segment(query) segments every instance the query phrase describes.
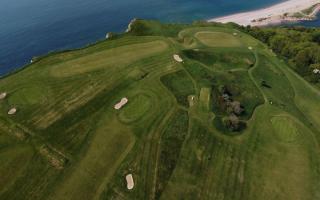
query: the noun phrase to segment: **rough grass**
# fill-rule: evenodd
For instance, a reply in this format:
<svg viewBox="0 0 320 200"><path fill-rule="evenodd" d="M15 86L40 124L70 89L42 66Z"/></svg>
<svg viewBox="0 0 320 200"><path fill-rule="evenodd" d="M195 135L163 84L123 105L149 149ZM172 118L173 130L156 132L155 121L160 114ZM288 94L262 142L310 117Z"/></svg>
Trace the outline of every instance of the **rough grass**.
<svg viewBox="0 0 320 200"><path fill-rule="evenodd" d="M187 73L182 70L179 71L171 74L166 75L162 77L161 78L162 83L173 93L178 103L179 103L184 106L188 107L189 103L188 102L188 96L194 94L195 92L194 87L192 81L188 76Z"/></svg>
<svg viewBox="0 0 320 200"><path fill-rule="evenodd" d="M255 61L254 55L250 52L245 50L246 49L237 49L239 50L234 49L230 50L231 49L208 49L204 50L197 50L199 51L192 50L188 50L184 51L184 53L188 58L193 59L202 63L206 65L212 70L239 70L240 68L245 69L252 67Z"/></svg>
<svg viewBox="0 0 320 200"><path fill-rule="evenodd" d="M161 194L170 178L178 162L180 154L181 147L184 141L188 131L188 114L184 111L179 110L173 117L170 121L170 124L168 125L161 138L161 142L159 155L159 159L157 168L156 185L155 198L158 199L161 197Z"/></svg>
<svg viewBox="0 0 320 200"><path fill-rule="evenodd" d="M30 146L24 145L17 145L13 148L8 147L3 149L2 149L0 154L1 156L1 162L0 173L1 177L0 186L1 189L0 192L3 192L13 184L15 179L19 176L19 174L25 170L25 168L28 164L28 162L32 156L33 152Z"/></svg>

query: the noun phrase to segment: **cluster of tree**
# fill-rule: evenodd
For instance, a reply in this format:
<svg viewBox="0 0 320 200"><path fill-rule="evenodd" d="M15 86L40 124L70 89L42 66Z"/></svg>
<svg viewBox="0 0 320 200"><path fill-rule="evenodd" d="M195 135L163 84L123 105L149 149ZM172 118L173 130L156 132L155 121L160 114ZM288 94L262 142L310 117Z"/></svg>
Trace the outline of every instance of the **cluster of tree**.
<svg viewBox="0 0 320 200"><path fill-rule="evenodd" d="M246 127L246 123L243 121L239 119L239 117L245 110L244 108L239 101L235 101L232 97L232 93L230 91L227 86L222 86L220 89L220 95L218 99L219 99L220 105L221 107L227 115L227 116L223 118L223 123L225 127L232 131L240 131Z"/></svg>
<svg viewBox="0 0 320 200"><path fill-rule="evenodd" d="M291 27L277 27L261 28L253 27L247 26L249 27L242 27L243 30L258 39L267 44L273 51L287 60L289 64L293 69L307 80L313 83L320 83L320 73L317 71L320 70L320 28Z"/></svg>

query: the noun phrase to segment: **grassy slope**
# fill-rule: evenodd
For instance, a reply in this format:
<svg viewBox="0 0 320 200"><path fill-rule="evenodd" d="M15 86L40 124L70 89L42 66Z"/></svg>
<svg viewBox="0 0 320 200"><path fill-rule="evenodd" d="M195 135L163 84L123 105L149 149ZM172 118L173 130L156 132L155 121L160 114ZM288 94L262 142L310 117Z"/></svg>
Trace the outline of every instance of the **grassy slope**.
<svg viewBox="0 0 320 200"><path fill-rule="evenodd" d="M0 80L0 91L8 91L8 97L0 102L0 199L194 199L320 199L320 173L319 162L320 122L318 117L320 92L305 82L280 61L260 42L234 29L232 25L213 25L202 23L187 25L163 25L157 22L138 20L130 32L79 50L53 54L38 60L25 69ZM247 121L248 127L240 134L227 134L213 123L226 114L218 106L216 93L222 85L229 87L235 100L240 101L247 111L240 117ZM128 172L133 174L135 186L131 192L126 189L125 176ZM112 108L124 96L130 101L118 112ZM185 62L176 63L171 56L175 53L179 53ZM13 116L7 116L7 110L15 105L19 111ZM261 87L262 80L272 88Z"/></svg>

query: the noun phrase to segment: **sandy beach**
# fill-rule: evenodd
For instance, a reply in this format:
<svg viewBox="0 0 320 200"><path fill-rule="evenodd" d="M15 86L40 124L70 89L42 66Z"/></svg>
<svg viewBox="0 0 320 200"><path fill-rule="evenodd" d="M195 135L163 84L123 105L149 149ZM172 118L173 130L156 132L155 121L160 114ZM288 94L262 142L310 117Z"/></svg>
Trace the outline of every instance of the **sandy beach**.
<svg viewBox="0 0 320 200"><path fill-rule="evenodd" d="M222 17L215 18L208 20L211 22L220 22L225 23L230 22L234 22L241 25L248 26L246 25L257 26L263 26L272 24L276 24L287 21L311 20L311 14L315 15L319 10L320 5L318 5L314 12L309 15L305 16L296 17L292 14L298 13L315 5L320 4L320 0L289 0L263 9L230 15Z"/></svg>

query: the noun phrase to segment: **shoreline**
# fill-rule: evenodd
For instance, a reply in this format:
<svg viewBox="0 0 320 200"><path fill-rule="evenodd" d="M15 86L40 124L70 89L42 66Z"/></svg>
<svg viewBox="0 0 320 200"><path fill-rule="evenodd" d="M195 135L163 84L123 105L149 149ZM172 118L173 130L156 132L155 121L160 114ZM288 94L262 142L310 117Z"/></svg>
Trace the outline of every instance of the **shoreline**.
<svg viewBox="0 0 320 200"><path fill-rule="evenodd" d="M229 15L215 18L207 20L210 22L218 22L222 23L233 22L245 26L249 25L252 26L261 26L274 25L289 22L310 21L316 19L316 15L320 12L320 0L287 0L287 1L273 5L273 6L247 12L243 12Z"/></svg>

